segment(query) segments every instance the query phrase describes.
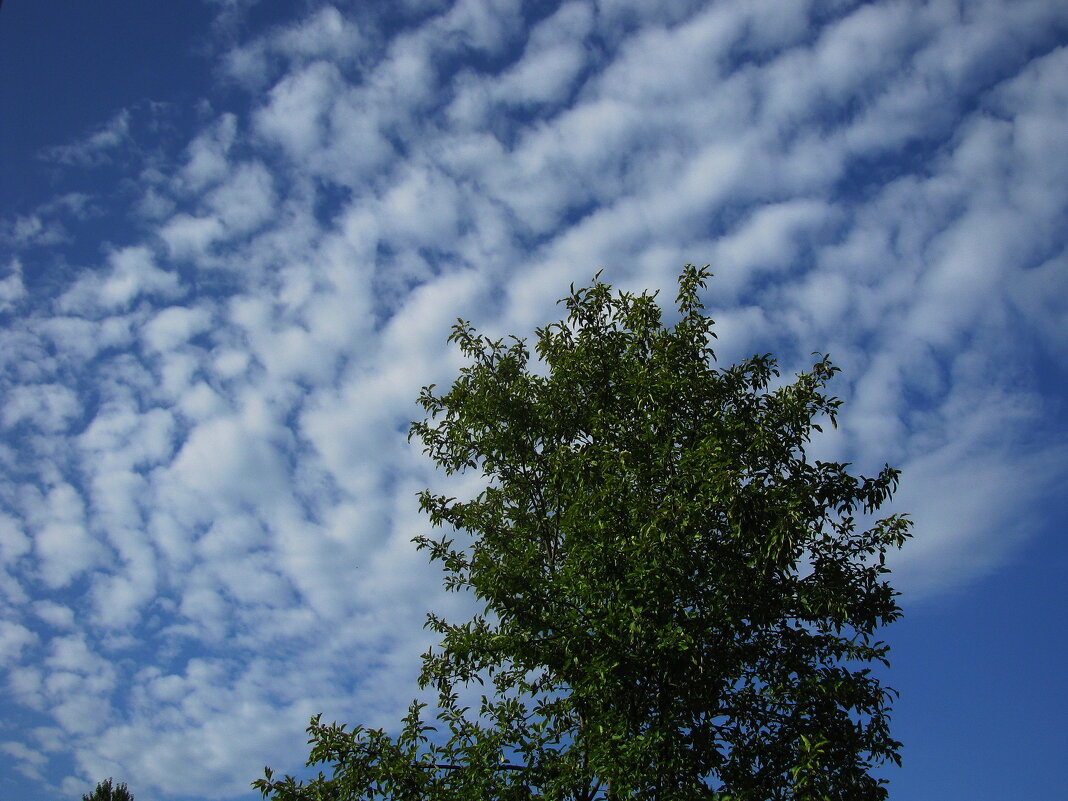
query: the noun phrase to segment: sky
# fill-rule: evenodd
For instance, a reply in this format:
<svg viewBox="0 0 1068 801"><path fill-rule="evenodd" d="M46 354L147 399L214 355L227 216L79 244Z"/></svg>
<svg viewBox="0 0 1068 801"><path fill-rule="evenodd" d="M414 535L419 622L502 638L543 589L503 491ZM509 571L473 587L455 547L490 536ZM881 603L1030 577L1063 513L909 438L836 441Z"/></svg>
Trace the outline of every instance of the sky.
<svg viewBox="0 0 1068 801"><path fill-rule="evenodd" d="M556 300L603 268L602 279L627 290L660 289L666 300L684 263L713 265L706 295L721 364L771 351L789 376L825 352L843 369L832 389L844 402L839 428L815 442L816 452L870 474L888 462L904 471L892 509L914 517L914 537L892 562L906 617L883 632L893 647L887 681L902 693L892 720L905 765L887 771L892 799L1054 797L1062 793L1066 732L1065 521L1068 442L1068 5L1058 0L794 0L389 0L7 1L0 16L0 799L75 799L109 775L126 782L139 801L250 799L263 765L294 772L303 765L308 717L393 727L414 694L427 610L463 616L467 601L441 591L440 574L410 542L426 530L414 493L446 481L406 436L421 385L447 385L463 362L445 338L457 316L494 335L524 334L561 316Z"/></svg>

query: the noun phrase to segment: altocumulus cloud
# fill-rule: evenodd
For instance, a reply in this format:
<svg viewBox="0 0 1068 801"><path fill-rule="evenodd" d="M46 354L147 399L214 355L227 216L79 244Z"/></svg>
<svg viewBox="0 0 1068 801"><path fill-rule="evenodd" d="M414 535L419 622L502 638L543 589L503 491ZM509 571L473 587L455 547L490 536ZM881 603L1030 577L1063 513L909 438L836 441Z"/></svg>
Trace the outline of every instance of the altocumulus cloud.
<svg viewBox="0 0 1068 801"><path fill-rule="evenodd" d="M305 15L222 46L198 116L157 148L150 122L171 112L153 103L120 111L82 140L51 146L41 156L68 172L102 170L112 183L95 193L61 193L41 207L0 223L3 406L0 410L0 663L12 725L0 728L0 745L14 769L60 797L107 775L123 776L139 794L220 799L244 794L263 763L294 768L310 714L388 725L409 697L425 609L456 607L408 541L424 529L412 495L440 479L405 437L420 385L447 381L459 364L443 338L458 315L493 333L523 332L556 316L560 291L605 266L614 285L669 288L683 262L712 263L718 275L708 288L723 361L768 349L794 370L814 351L829 352L845 370L837 391L848 401L840 428L816 444L822 455L877 469L884 459L905 469L900 506L913 512L921 536L898 564L901 585L914 597L948 590L996 566L1020 531L1010 526L1065 478L1056 402L1036 373L1065 371L1068 348L1068 5L1053 1L779 2L416 0L397 4L313 3ZM92 215L112 222L92 257L67 258L73 226ZM248 3L218 2L218 30L234 31ZM27 277L53 263L82 264L45 282Z"/></svg>

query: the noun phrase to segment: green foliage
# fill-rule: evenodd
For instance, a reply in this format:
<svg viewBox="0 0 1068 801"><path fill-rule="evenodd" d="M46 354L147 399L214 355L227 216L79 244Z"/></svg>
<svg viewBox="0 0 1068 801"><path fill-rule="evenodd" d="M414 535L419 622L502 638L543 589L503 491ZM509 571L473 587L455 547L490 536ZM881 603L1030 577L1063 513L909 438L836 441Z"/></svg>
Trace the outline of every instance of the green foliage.
<svg viewBox="0 0 1068 801"><path fill-rule="evenodd" d="M83 794L82 801L134 801L134 796L129 792L125 781L113 786L113 781L110 777L106 780L99 782L91 794Z"/></svg>
<svg viewBox="0 0 1068 801"><path fill-rule="evenodd" d="M837 369L825 357L783 387L771 356L755 356L727 369L713 367L712 324L697 297L710 273L688 265L679 279L679 322L667 328L654 295L617 293L601 281L570 292L566 319L536 331L536 363L524 339L489 340L460 320L450 337L469 361L446 394L426 386L419 399L428 417L410 430L445 472L481 471L485 489L468 501L424 491L420 505L443 534L415 540L444 570L447 589L471 592L485 604L485 614L459 624L428 616L442 643L424 656L420 684L439 693L434 727L424 720L424 704L414 703L398 734L311 721L309 765L328 765L331 773L307 782L274 779L270 770L253 785L275 801L354 799L502 801L624 799L754 801L773 799L882 799L887 791L872 769L900 757L887 725L892 692L871 672L872 663L886 663L888 647L874 637L877 628L901 615L886 574L885 553L908 538L908 519L892 515L864 529L854 517L874 513L895 490L899 472L888 467L872 478L853 477L844 464L808 460L805 446L823 418L833 424L840 402L823 391Z"/></svg>

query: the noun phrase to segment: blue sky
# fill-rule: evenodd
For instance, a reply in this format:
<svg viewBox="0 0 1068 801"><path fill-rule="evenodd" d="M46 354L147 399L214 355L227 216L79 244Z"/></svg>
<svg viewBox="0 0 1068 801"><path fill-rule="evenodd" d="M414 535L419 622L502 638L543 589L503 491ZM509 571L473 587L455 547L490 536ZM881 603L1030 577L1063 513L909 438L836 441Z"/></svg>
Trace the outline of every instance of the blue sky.
<svg viewBox="0 0 1068 801"><path fill-rule="evenodd" d="M0 15L0 798L75 799L109 774L127 782L139 800L247 798L263 764L293 771L306 755L304 728L310 715L390 727L413 694L425 611L464 612L409 540L425 529L413 493L443 480L405 437L420 385L447 382L461 363L444 339L457 315L494 334L525 333L560 316L554 300L603 266L605 280L626 289L670 288L683 263L711 263L716 274L707 291L722 362L770 350L790 372L820 350L840 364L841 427L818 442L818 453L872 471L888 461L904 470L895 508L915 517L915 538L893 562L907 617L889 630L904 768L888 772L894 799L1052 797L1061 792L1065 731L1065 480L1068 476L1068 5L1052 0L701 2L694 0L407 0L355 2L7 0Z"/></svg>

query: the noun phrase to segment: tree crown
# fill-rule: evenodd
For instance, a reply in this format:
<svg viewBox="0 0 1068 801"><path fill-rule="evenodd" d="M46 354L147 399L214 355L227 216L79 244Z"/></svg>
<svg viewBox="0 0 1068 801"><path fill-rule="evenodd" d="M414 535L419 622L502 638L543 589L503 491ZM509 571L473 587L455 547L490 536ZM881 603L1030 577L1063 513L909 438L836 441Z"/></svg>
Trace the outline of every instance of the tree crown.
<svg viewBox="0 0 1068 801"><path fill-rule="evenodd" d="M113 784L113 780L111 777L98 783L91 794L83 794L82 801L134 801L134 797L129 791L125 782L122 782L117 785Z"/></svg>
<svg viewBox="0 0 1068 801"><path fill-rule="evenodd" d="M438 691L437 732L423 720L423 703L413 703L400 734L312 722L312 763L330 763L334 774L311 782L258 780L257 787L274 798L503 799L883 799L886 789L870 772L886 760L897 762L899 745L888 733L891 692L873 674L870 663L886 663L888 647L874 637L877 628L901 615L886 575L885 553L908 537L908 518L893 514L862 530L854 516L875 512L895 490L899 473L888 466L871 478L853 477L845 464L809 460L805 448L824 417L833 424L841 401L824 391L838 369L821 355L810 370L779 387L774 359L760 354L728 368L715 367L712 323L698 298L710 272L687 265L679 279L678 322L666 327L654 294L616 293L599 279L565 297L566 318L536 330L535 355L521 338L489 340L461 319L449 337L469 360L446 393L425 386L419 399L427 415L409 434L446 473L478 470L485 480L483 491L466 501L425 490L419 504L442 534L415 539L444 570L447 589L470 592L485 604L485 613L457 625L430 614L428 625L442 637L440 646L424 655L420 684ZM475 685L487 688L475 704L466 697Z"/></svg>

